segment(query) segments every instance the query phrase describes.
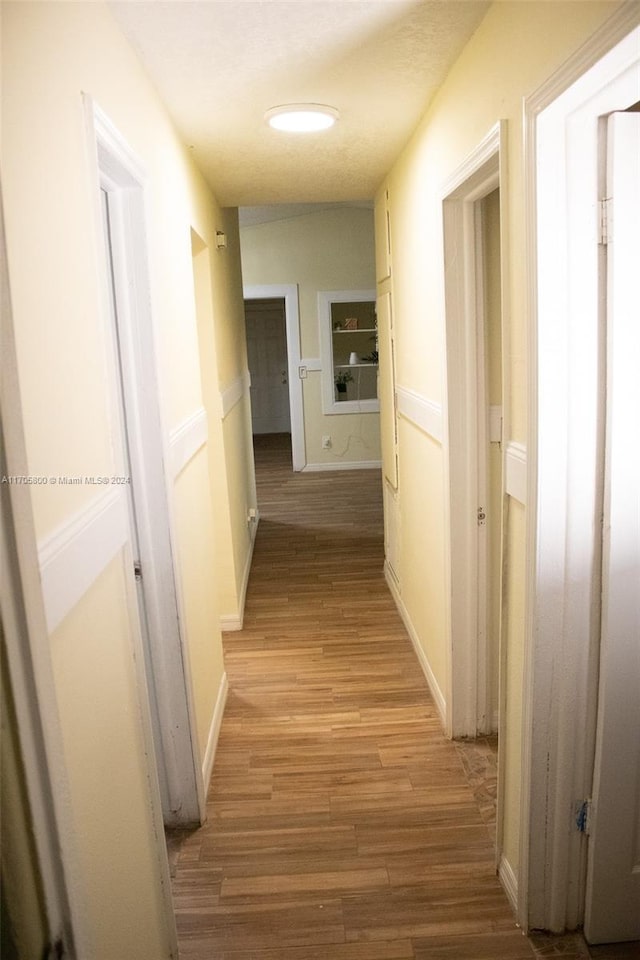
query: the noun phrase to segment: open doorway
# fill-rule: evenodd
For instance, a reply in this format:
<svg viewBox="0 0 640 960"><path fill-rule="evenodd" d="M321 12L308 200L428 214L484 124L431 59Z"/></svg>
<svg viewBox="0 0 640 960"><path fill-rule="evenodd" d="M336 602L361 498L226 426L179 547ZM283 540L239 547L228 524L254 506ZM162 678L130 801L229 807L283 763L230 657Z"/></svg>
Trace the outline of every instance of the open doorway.
<svg viewBox="0 0 640 960"><path fill-rule="evenodd" d="M637 585L640 567L637 445L633 441L638 402L637 372L628 358L638 356L637 296L633 277L638 257L638 165L640 138L634 109L640 88L639 29L629 9L526 101L530 249L534 252L530 308L534 338L530 371L531 417L528 644L524 691L523 838L520 874L523 925L561 931L583 925L590 942L631 940L640 936L640 855L638 849L640 813L640 757L637 740L639 675Z"/></svg>
<svg viewBox="0 0 640 960"><path fill-rule="evenodd" d="M306 371L301 367L298 292L297 285L268 285L245 286L244 291L248 365L251 381L251 405L254 436L271 435L290 435L292 468L296 472L302 470L306 464L302 390L301 377Z"/></svg>
<svg viewBox="0 0 640 960"><path fill-rule="evenodd" d="M451 179L444 195L445 286L447 325L447 408L449 505L449 542L451 597L451 683L447 717L447 730L452 737L472 737L498 733L503 505L504 499L502 426L502 304L500 171L499 164L501 129L499 124Z"/></svg>
<svg viewBox="0 0 640 960"><path fill-rule="evenodd" d="M251 380L251 399L252 431L254 435L269 434L291 434L290 398L289 393L285 302L282 297L244 300L248 364Z"/></svg>

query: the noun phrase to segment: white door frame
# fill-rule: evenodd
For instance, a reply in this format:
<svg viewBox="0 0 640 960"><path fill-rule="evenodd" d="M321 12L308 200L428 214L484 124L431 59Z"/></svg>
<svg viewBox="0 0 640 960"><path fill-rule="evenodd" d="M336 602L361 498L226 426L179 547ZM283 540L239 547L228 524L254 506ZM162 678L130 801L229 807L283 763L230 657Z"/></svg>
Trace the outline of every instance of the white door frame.
<svg viewBox="0 0 640 960"><path fill-rule="evenodd" d="M269 369L267 373L263 375L263 380L268 380L271 389L276 378L280 381L279 386L286 385L287 389L286 405L281 403L281 397L278 401L278 411L275 417L272 411L266 412L267 424L262 426L260 433L291 432L291 419L289 389L289 379L288 368L283 370L281 361L277 366ZM279 349L281 349L282 334L284 334L285 366L288 367L288 351L285 307L279 298L276 305ZM255 324L252 328L252 337L258 337L258 342L261 346L265 340L265 326L267 320L264 314L260 313L254 318ZM255 429L255 420L259 419L260 401L251 397L251 404L253 432L258 433ZM249 336L247 312L247 301L245 301L245 331L247 343L247 357L249 362ZM251 380L251 389L254 385L254 371L249 363L249 372ZM282 423L285 417L289 418L289 428L283 430ZM270 303L261 299L260 303ZM273 321L273 314L268 315ZM285 405L287 410L282 409Z"/></svg>
<svg viewBox="0 0 640 960"><path fill-rule="evenodd" d="M483 484L479 474L479 446L487 439L484 419L478 417L479 371L479 336L484 329L482 310L482 277L478 275L481 252L481 238L478 231L478 202L501 186L504 176L501 148L505 139L506 121L495 125L449 179L443 189L443 211L446 323L446 374L445 447L449 453L446 462L446 508L449 642L448 647L449 665L446 704L446 727L448 735L454 737L474 737L483 732L492 721L489 702L487 631L479 629L479 601L478 512ZM504 305L506 295L505 270L501 263L501 285ZM504 199L506 191L501 190L501 231L505 222Z"/></svg>
<svg viewBox="0 0 640 960"><path fill-rule="evenodd" d="M40 568L29 486L3 484L0 493L0 567L3 573L0 583L0 602L8 665L8 679L16 710L20 756L23 765L37 857L52 945L58 940L64 947L65 957L75 960L92 955L91 939L86 920L87 913L78 872L73 819L69 802L69 789L40 576ZM11 308L3 222L0 203L0 339L2 343L0 450L0 475L5 476L29 476L28 470Z"/></svg>
<svg viewBox="0 0 640 960"><path fill-rule="evenodd" d="M637 366L640 355L640 325L638 321L637 268L640 258L640 112L619 112L609 115L606 136L606 190L608 218L606 256L607 305L606 310L606 386L605 477L603 505L602 620L595 763L589 826L589 842L584 929L589 944L618 940L640 940L640 667L640 448L636 440L640 407L640 384ZM640 35L636 82L640 93Z"/></svg>
<svg viewBox="0 0 640 960"><path fill-rule="evenodd" d="M110 361L111 409L116 429L128 437L148 632L148 646L144 656L150 667L148 676L141 669L139 694L142 702L155 700L156 727L154 741L156 767L150 774L158 777L165 826L193 826L205 820L205 793L200 760L188 658L183 630L170 509L167 465L170 461L165 448L166 433L161 423L147 259L145 197L145 173L125 141L99 108L85 96L89 140L97 158L95 177L95 215L98 246L107 265L98 187L107 189L112 230L112 254L117 304L117 322L127 423L121 423L118 351L109 302L106 273L104 283L105 339ZM139 622L134 590L131 599L136 612L131 615Z"/></svg>
<svg viewBox="0 0 640 960"><path fill-rule="evenodd" d="M301 355L298 292L298 286L294 284L269 284L265 285L245 285L243 292L244 299L265 299L280 298L284 300L287 344L290 414L292 445L292 459L294 472L302 471L306 464L303 397L301 375Z"/></svg>
<svg viewBox="0 0 640 960"><path fill-rule="evenodd" d="M639 21L637 2L619 8L601 30L524 103L529 336L528 360L529 406L526 619L520 845L518 888L519 920L524 929L540 928L558 932L579 926L583 915L586 845L578 826L580 809L591 788L595 731L599 597L592 586L599 569L599 506L595 480L602 441L601 413L596 402L599 378L599 335L596 143L597 115L616 108L604 101L580 115L581 104L592 101L637 57L638 37L627 38ZM583 174L575 158L589 158ZM564 174L573 158L572 178Z"/></svg>

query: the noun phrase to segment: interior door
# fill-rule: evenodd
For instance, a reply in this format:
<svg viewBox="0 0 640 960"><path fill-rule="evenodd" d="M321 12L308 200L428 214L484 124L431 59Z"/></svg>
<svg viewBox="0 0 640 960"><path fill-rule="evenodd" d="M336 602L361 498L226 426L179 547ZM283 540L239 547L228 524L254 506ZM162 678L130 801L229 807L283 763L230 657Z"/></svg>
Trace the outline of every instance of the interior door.
<svg viewBox="0 0 640 960"><path fill-rule="evenodd" d="M150 655L149 630L146 601L142 573L140 540L133 483L124 484L127 500L131 546L133 555L138 613L149 691L149 704L156 756L159 787L164 815L168 819L171 811L179 806L179 800L172 795L164 763L164 753L158 703L155 687L153 666ZM100 195L107 262L109 303L115 338L118 379L118 399L123 430L122 468L124 476L131 478L133 473L131 461L130 441L125 394L121 335L116 304L115 276L108 192L101 187Z"/></svg>
<svg viewBox="0 0 640 960"><path fill-rule="evenodd" d="M637 275L640 262L640 113L612 113L607 124L607 218L611 224L607 247L607 371L601 651L596 756L590 833L585 922L585 933L589 942L598 943L640 939L640 444L638 440L638 419L640 411L640 324Z"/></svg>
<svg viewBox="0 0 640 960"><path fill-rule="evenodd" d="M245 312L248 364L251 376L251 401L253 433L291 433L288 379L287 343L284 301L278 298L267 300L245 300Z"/></svg>

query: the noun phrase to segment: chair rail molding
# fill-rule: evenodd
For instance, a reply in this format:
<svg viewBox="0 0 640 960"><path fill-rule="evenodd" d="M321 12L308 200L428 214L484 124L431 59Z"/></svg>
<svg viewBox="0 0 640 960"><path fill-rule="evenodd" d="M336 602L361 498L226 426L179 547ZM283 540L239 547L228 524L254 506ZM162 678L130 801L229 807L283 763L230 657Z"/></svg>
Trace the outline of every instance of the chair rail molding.
<svg viewBox="0 0 640 960"><path fill-rule="evenodd" d="M207 418L205 410L202 406L182 421L178 426L171 431L169 439L170 443L171 463L174 480L178 476L195 455L207 442L208 432Z"/></svg>
<svg viewBox="0 0 640 960"><path fill-rule="evenodd" d="M399 385L396 388L398 414L421 430L438 443L442 445L444 435L443 410L440 404L425 397L416 391L403 386Z"/></svg>
<svg viewBox="0 0 640 960"><path fill-rule="evenodd" d="M122 488L109 490L94 499L38 544L38 553L46 620L49 633L53 632L65 617L76 605L112 559L129 539L128 517L126 498Z"/></svg>

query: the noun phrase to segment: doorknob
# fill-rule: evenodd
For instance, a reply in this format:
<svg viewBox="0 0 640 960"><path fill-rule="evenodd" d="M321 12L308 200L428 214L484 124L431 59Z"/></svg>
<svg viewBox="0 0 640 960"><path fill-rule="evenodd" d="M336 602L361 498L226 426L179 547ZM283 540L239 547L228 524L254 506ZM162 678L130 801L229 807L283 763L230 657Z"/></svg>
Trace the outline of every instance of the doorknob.
<svg viewBox="0 0 640 960"><path fill-rule="evenodd" d="M282 384L287 384L287 370L282 370L281 373L282 380L281 381Z"/></svg>

